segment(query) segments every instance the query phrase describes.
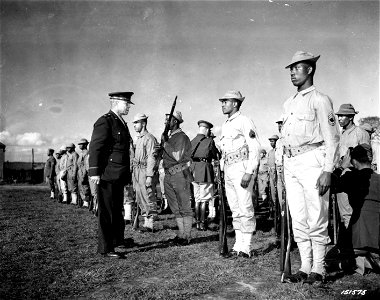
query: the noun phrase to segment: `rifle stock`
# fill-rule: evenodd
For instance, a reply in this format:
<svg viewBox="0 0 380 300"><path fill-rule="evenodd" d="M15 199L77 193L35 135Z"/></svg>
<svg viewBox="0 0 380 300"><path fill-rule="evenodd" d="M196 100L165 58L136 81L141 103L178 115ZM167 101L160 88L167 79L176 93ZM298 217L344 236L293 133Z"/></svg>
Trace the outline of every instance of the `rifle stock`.
<svg viewBox="0 0 380 300"><path fill-rule="evenodd" d="M216 161L215 163L217 167L217 174L216 174L219 198L220 199L219 204L220 205L219 210L219 253L221 256L225 256L228 254L227 235L227 223L226 206L224 196L223 185L221 176L220 161Z"/></svg>
<svg viewBox="0 0 380 300"><path fill-rule="evenodd" d="M136 212L134 218L133 226L133 230L137 230L139 226L139 222L140 208L137 202L136 203Z"/></svg>

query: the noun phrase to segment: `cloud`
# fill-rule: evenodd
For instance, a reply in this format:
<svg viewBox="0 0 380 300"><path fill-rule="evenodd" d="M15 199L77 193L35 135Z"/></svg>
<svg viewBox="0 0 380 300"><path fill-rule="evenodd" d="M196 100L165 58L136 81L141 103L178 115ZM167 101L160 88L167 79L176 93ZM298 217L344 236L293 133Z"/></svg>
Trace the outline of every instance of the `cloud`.
<svg viewBox="0 0 380 300"><path fill-rule="evenodd" d="M41 133L33 132L25 132L27 133L19 134L16 137L16 144L20 146L41 146L47 143L44 141Z"/></svg>
<svg viewBox="0 0 380 300"><path fill-rule="evenodd" d="M54 106L49 109L49 110L54 113L58 113L62 112L62 108Z"/></svg>
<svg viewBox="0 0 380 300"><path fill-rule="evenodd" d="M41 133L35 132L28 132L20 134L14 135L13 135L8 131L4 131L0 132L0 141L6 145L19 146L41 146L45 144L46 144L46 142Z"/></svg>

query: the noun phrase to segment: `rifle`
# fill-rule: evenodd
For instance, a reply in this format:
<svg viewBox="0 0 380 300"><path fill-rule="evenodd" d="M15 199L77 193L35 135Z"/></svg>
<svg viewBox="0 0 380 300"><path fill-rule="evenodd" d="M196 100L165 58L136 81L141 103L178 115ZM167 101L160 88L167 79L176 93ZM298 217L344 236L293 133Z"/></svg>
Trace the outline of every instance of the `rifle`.
<svg viewBox="0 0 380 300"><path fill-rule="evenodd" d="M172 105L172 107L170 112L169 117L165 125L165 127L164 131L162 135L163 137L167 137L170 129L170 124L173 117L175 107L176 107L177 96L176 96ZM165 142L166 141L161 138L161 145L159 146L163 147Z"/></svg>
<svg viewBox="0 0 380 300"><path fill-rule="evenodd" d="M337 221L336 206L337 205L336 200L336 195L335 193L331 193L332 206L333 218L333 228L334 242L335 246L337 244L338 234L338 225Z"/></svg>
<svg viewBox="0 0 380 300"><path fill-rule="evenodd" d="M138 230L139 226L139 216L141 212L140 213L140 208L137 202L136 203L136 210L134 218L133 226L133 230Z"/></svg>
<svg viewBox="0 0 380 300"><path fill-rule="evenodd" d="M287 234L287 246L286 251L285 260L282 265L283 265L282 269L281 282L285 282L284 278L290 275L291 275L291 265L290 258L291 238L290 215L288 203L287 199L285 199L285 205L284 204L281 206L285 206L286 212L286 216ZM283 236L285 236L285 230L283 225L282 227L281 246L281 251L283 254L283 249L285 245L285 237L284 238L284 244L283 241ZM282 219L284 219L285 215L282 210ZM284 220L284 224L285 226L285 222Z"/></svg>
<svg viewBox="0 0 380 300"><path fill-rule="evenodd" d="M221 176L220 161L215 161L216 171L216 176L219 198L220 202L219 203L220 207L219 208L219 253L221 256L225 256L228 254L227 235L227 221L226 208L224 196Z"/></svg>

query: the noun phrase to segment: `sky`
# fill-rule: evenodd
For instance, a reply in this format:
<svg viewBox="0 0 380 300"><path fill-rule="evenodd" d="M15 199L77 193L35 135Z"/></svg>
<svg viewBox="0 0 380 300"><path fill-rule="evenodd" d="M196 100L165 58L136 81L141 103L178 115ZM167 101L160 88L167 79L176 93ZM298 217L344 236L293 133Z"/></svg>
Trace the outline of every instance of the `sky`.
<svg viewBox="0 0 380 300"><path fill-rule="evenodd" d="M281 115L283 102L297 91L290 81L289 69L284 69L298 49L321 55L313 82L317 89L326 94L333 100L335 112L342 103L352 103L359 113L355 118L380 115L379 106L379 1L264 1L6 1L0 1L1 62L0 77L0 141L6 145L5 159L11 161L31 161L31 148L35 153L35 161L46 161L46 148L57 148L72 141L75 145L81 137L90 140L94 122L109 110L108 92L134 91L132 100L135 104L125 118L132 134L135 135L131 121L136 113L148 114L148 130L159 139L164 127L165 113L169 113L173 99L178 95L177 110L182 112L184 121L182 128L192 140L198 131L197 121L203 119L215 124L214 132L217 136L226 117L221 110L220 98L229 90L239 90L246 97L240 110L254 121L262 147L269 149L268 138L277 132L276 122Z"/></svg>

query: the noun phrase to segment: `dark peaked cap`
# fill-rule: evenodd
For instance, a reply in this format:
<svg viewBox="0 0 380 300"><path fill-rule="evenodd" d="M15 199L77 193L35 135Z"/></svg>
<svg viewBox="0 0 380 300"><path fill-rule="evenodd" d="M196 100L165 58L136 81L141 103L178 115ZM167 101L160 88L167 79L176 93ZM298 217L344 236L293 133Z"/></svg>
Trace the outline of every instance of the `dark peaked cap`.
<svg viewBox="0 0 380 300"><path fill-rule="evenodd" d="M202 126L202 124L205 128L206 127L210 129L213 128L213 124L207 121L203 120L199 120L198 122L198 126Z"/></svg>
<svg viewBox="0 0 380 300"><path fill-rule="evenodd" d="M125 101L131 104L135 104L131 101L131 98L134 93L132 92L112 92L114 93L109 93L110 99Z"/></svg>

